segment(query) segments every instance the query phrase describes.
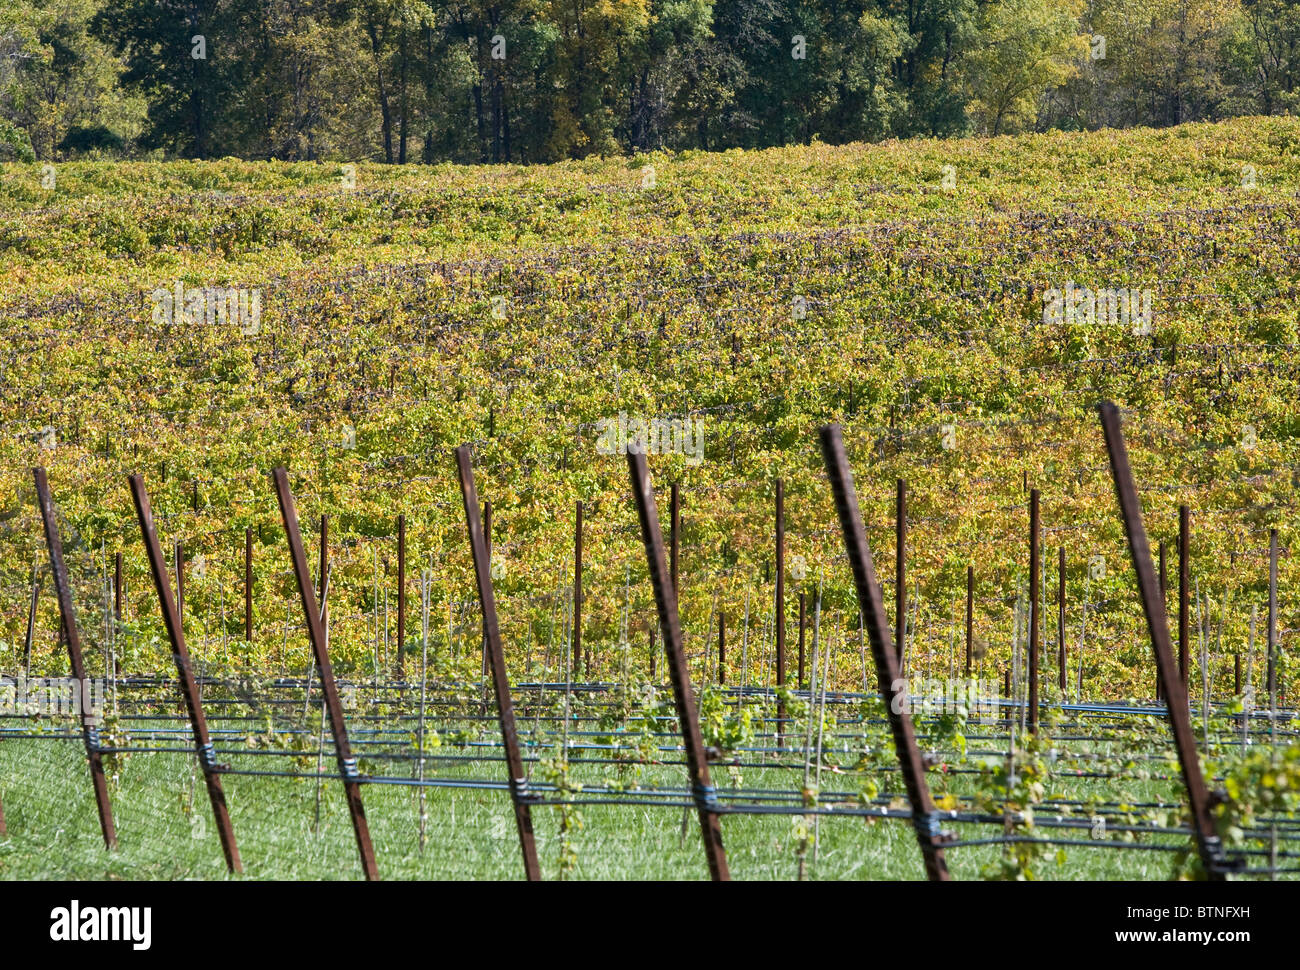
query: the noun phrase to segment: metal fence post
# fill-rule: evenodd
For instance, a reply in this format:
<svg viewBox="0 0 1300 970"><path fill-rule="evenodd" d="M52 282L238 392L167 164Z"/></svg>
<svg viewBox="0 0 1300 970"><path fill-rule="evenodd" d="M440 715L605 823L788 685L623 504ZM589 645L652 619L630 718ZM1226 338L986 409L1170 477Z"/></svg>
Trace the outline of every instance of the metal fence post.
<svg viewBox="0 0 1300 970"><path fill-rule="evenodd" d="M150 500L140 475L129 475L129 482L166 628L172 647L172 653L194 738L196 750L204 777L226 863L231 872L242 872L243 868L222 786L213 746L211 742L200 697L194 677L177 608L172 596L164 557L156 532Z"/></svg>
<svg viewBox="0 0 1300 970"><path fill-rule="evenodd" d="M87 676L82 653L71 590L64 561L56 514L50 493L46 471L42 466L33 469L39 508L43 523L60 614L63 639L68 649L72 671L81 697L85 697ZM89 762L101 830L106 847L111 850L117 848L117 839L99 745L99 731L92 714L83 704L80 711L83 741Z"/></svg>
<svg viewBox="0 0 1300 970"><path fill-rule="evenodd" d="M924 767L916 741L909 710L900 711L889 700L899 679L899 657L894 648L880 590L860 514L857 497L838 425L827 425L820 430L821 447L860 604L864 611L881 694L886 703L887 714L912 812L912 820L928 877L933 881L946 881L950 878L942 845L938 818L924 774Z"/></svg>
<svg viewBox="0 0 1300 970"><path fill-rule="evenodd" d="M972 672L973 630L973 609L974 575L973 566L968 565L967 574L966 597L965 634L965 675L968 680L971 676Z"/></svg>
<svg viewBox="0 0 1300 970"><path fill-rule="evenodd" d="M1030 495L1030 617L1028 677L1029 730L1037 734L1039 718L1038 681L1039 677L1040 575L1040 553L1039 546L1040 524L1039 489L1032 489Z"/></svg>
<svg viewBox="0 0 1300 970"><path fill-rule="evenodd" d="M670 675L691 778L692 791L699 818L710 875L714 881L725 881L731 878L722 839L716 794L711 781L686 660L683 649L676 593L665 551L654 497L645 456L627 452L628 467L660 623L663 633Z"/></svg>
<svg viewBox="0 0 1300 970"><path fill-rule="evenodd" d="M776 526L775 546L776 571L775 584L775 679L779 694L786 681L785 644L786 633L785 600L785 526L783 481L779 477L776 481L775 510ZM776 733L777 747L781 746L786 716L784 700L778 700Z"/></svg>
<svg viewBox="0 0 1300 970"><path fill-rule="evenodd" d="M252 557L253 553L252 546L252 529L248 526L245 533L245 561L244 582L245 604L245 640L251 644L253 640L253 623L252 588L253 580Z"/></svg>
<svg viewBox="0 0 1300 970"><path fill-rule="evenodd" d="M573 602L573 665L575 676L581 676L580 672L583 668L582 645L581 635L582 629L582 606L583 600L582 579L583 557L583 501L577 500L575 507Z"/></svg>
<svg viewBox="0 0 1300 970"><path fill-rule="evenodd" d="M1066 697L1067 683L1066 608L1066 555L1064 546L1060 546L1059 550L1058 567L1058 620L1057 627L1058 649L1058 679L1063 703Z"/></svg>
<svg viewBox="0 0 1300 970"><path fill-rule="evenodd" d="M276 467L273 472L275 487L288 541L301 602L324 694L339 770L343 783L364 875L367 880L377 880L379 876L365 814L356 759L351 754L346 725L331 665L321 612L307 562L300 532L298 516L285 467Z"/></svg>
<svg viewBox="0 0 1300 970"><path fill-rule="evenodd" d="M1223 880L1225 865L1220 839L1216 835L1210 811L1209 798L1198 756L1188 708L1187 688L1174 661L1165 612L1161 605L1157 578L1152 565L1148 541L1141 514L1140 502L1131 472L1118 410L1113 403L1103 402L1099 410L1117 495L1125 527L1160 679L1167 699L1167 711L1191 807L1192 825L1207 878L1216 881ZM1180 575L1186 576L1186 505L1181 508Z"/></svg>
<svg viewBox="0 0 1300 970"><path fill-rule="evenodd" d="M1190 508L1184 504L1179 507L1179 650L1178 658L1180 678L1184 695L1188 694L1189 674L1189 601L1190 587L1189 564L1190 529ZM1170 696L1166 690L1166 698Z"/></svg>
<svg viewBox="0 0 1300 970"><path fill-rule="evenodd" d="M900 669L904 659L906 635L906 609L907 605L906 582L907 503L907 483L901 478L896 482L896 541L895 640Z"/></svg>
<svg viewBox="0 0 1300 970"><path fill-rule="evenodd" d="M482 613L483 630L497 702L498 714L509 775L509 784L527 880L539 881L541 877L535 844L529 802L536 800L530 795L518 740L510 686L501 643L489 562L489 554L480 517L469 446L463 445L456 449L457 466Z"/></svg>
<svg viewBox="0 0 1300 970"><path fill-rule="evenodd" d="M1268 652L1266 681L1269 694L1270 710L1275 710L1279 687L1277 675L1277 612L1278 535L1276 527L1270 530L1267 645Z"/></svg>
<svg viewBox="0 0 1300 970"><path fill-rule="evenodd" d="M397 654L398 676L400 681L405 681L406 612L406 516L400 513L397 518L398 571L397 582L398 591L397 600Z"/></svg>

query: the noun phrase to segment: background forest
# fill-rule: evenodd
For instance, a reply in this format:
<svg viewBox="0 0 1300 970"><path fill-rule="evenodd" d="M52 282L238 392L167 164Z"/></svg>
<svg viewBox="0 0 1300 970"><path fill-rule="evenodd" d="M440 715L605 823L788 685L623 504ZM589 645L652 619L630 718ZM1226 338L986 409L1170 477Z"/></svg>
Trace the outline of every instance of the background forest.
<svg viewBox="0 0 1300 970"><path fill-rule="evenodd" d="M6 0L0 10L0 160L63 160L86 156L170 157L417 162L538 162L659 149L718 149L1061 129L1167 125L1239 115L1294 113L1300 84L1300 0L650 0Z"/></svg>

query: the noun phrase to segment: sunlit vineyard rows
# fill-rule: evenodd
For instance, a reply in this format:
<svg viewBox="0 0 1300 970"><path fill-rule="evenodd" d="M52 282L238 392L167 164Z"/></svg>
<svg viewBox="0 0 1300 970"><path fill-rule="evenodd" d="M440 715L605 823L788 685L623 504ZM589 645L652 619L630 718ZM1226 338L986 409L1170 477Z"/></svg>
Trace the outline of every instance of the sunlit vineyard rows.
<svg viewBox="0 0 1300 970"><path fill-rule="evenodd" d="M381 167L227 161L61 165L49 190L37 166L0 166L0 669L23 670L31 588L46 556L30 468L45 465L61 517L90 671L168 676L174 671L125 476L143 473L164 545L184 543L186 637L201 674L234 679L308 675L310 654L270 469L288 467L310 555L324 514L330 531L329 649L339 676L359 685L411 676L423 645L421 582L427 583L429 673L445 686L479 679L482 635L453 448L472 445L479 496L491 502L492 577L512 681L663 682L662 644L624 458L597 449L602 418L692 418L703 431L703 453L650 456L662 514L673 482L681 495L680 596L685 645L697 690L718 683L717 616L726 614L729 686L773 686L775 482L784 483L787 651L792 658L800 593L833 650L825 679L831 691L864 692L874 683L816 429L841 424L886 602L893 605L895 482L907 482L907 673L950 677L963 666L967 567L974 567L975 674L1000 684L1022 644L1028 577L1028 489L1042 494L1044 701L1153 702L1156 674L1095 407L1104 398L1120 405L1148 531L1175 563L1179 504L1191 506L1192 700L1219 703L1217 729L1231 736L1238 661L1262 679L1270 529L1279 530L1279 700L1295 706L1298 566L1292 550L1300 456L1297 295L1300 291L1300 124L1283 118L1164 129L591 160L540 167ZM1151 333L1113 324L1044 323L1044 293L1069 286L1152 291ZM262 313L253 328L159 319L154 292L178 286L257 290ZM49 576L38 599L30 672L67 673ZM583 669L568 672L575 503L584 503ZM1067 690L1057 687L1057 548L1065 548ZM254 541L253 642L244 640L244 530ZM114 630L108 581L116 552L124 554L126 619ZM407 589L397 588L396 517L406 515ZM406 644L397 642L397 597L406 596Z"/></svg>

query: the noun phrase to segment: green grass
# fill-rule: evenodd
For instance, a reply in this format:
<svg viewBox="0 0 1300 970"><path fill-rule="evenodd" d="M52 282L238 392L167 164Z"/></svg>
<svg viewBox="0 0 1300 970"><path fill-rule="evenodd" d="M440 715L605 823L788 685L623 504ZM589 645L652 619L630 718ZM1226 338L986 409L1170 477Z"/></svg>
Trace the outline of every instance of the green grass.
<svg viewBox="0 0 1300 970"><path fill-rule="evenodd" d="M0 786L10 833L0 844L0 879L223 879L227 877L202 784L192 758L170 754L132 754L110 788L120 843L116 853L103 850L88 773L78 740L0 742ZM519 847L507 795L501 791L427 789L427 842L419 852L417 795L410 789L368 785L363 791L380 871L385 879L521 879ZM317 784L313 781L228 776L224 783L248 879L360 879L361 872L340 783L330 774L321 787L321 825L314 827ZM578 863L570 878L615 880L702 879L708 877L694 812L682 837L682 810L673 808L595 806L581 809L585 825L572 837ZM822 817L816 861L809 855L807 876L812 879L921 879L924 871L909 822ZM723 834L734 879L790 880L797 876L796 842L790 817L731 816L723 819ZM1171 853L1071 847L1062 866L1049 857L1038 877L1051 880L1168 879L1172 866ZM544 879L559 878L559 811L535 807L534 824ZM974 879L999 850L985 846L951 849L948 862L955 878ZM1150 782L1124 785L1130 797L1171 797L1168 783ZM644 783L683 786L681 769L650 768ZM458 770L479 778L496 776L496 765L469 765ZM994 834L988 826L962 826L965 836ZM1072 790L1078 792L1106 785L1080 782Z"/></svg>

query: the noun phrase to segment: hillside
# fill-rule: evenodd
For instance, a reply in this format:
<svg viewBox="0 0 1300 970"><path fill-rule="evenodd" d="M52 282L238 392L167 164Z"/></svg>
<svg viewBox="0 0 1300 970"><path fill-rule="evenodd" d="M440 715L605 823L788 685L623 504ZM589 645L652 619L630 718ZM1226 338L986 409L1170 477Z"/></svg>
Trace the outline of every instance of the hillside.
<svg viewBox="0 0 1300 970"><path fill-rule="evenodd" d="M408 516L408 635L418 635L419 569L430 569L432 648L477 670L477 638L463 517L451 449L473 443L480 495L490 501L508 660L521 672L545 661L560 590L572 581L573 503L586 503L584 635L600 676L612 677L624 611L635 657L645 662L653 610L622 457L599 452L600 418L693 418L702 422L704 457L652 456L656 485L680 482L683 497L682 596L688 649L700 659L715 609L738 631L748 606L752 643L768 643L774 479L785 480L788 556L806 559L808 578L789 587L787 607L825 578L824 621L856 640L856 608L813 433L823 422L842 422L887 600L892 597L894 480L910 487L908 578L917 615L910 654L941 670L960 635L966 566L976 568L976 631L990 643L989 674L1011 656L1013 604L1028 571L1026 485L1042 490L1049 598L1055 604L1055 547L1067 550L1070 651L1084 638L1084 693L1097 698L1150 695L1154 676L1094 407L1104 397L1121 404L1151 536L1173 544L1180 502L1192 507L1192 572L1204 611L1216 695L1231 688L1232 658L1266 589L1268 529L1281 530L1282 630L1294 627L1296 566L1288 555L1300 445L1296 354L1300 235L1300 123L1279 118L1164 129L590 160L543 167L339 166L238 161L60 165L48 190L39 165L0 166L0 669L20 663L33 563L43 550L29 467L44 464L74 540L85 636L102 671L102 578L114 551L124 552L131 628L118 653L133 673L169 664L125 475L144 473L165 541L182 540L192 564L184 601L191 647L206 664L303 670L307 661L269 469L288 465L311 546L316 515L330 515L332 650L344 671L392 667L396 646L395 516ZM1069 287L1150 292L1151 333L1113 323L1044 322L1044 293ZM197 323L158 311L179 280L183 288L230 287L261 301L254 327ZM33 669L63 670L48 579L44 585ZM244 528L255 530L255 643L241 641ZM863 675L856 648L835 656L833 678L850 687Z"/></svg>

